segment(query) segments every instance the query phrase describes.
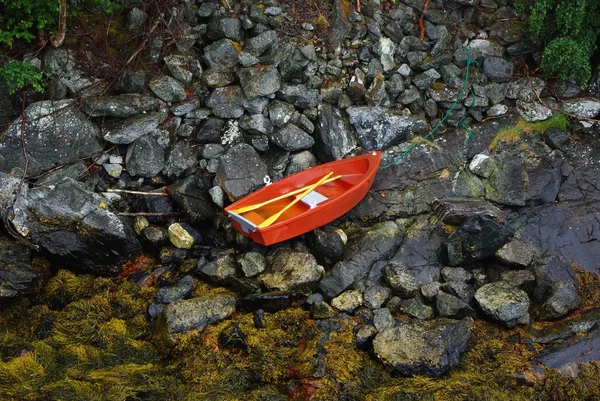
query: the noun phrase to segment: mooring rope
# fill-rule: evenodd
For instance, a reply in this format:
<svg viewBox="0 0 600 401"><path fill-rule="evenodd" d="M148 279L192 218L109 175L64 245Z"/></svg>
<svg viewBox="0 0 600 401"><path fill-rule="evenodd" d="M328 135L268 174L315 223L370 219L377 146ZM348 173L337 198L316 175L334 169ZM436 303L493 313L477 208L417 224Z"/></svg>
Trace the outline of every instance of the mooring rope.
<svg viewBox="0 0 600 401"><path fill-rule="evenodd" d="M479 63L476 61L471 59L470 51L469 47L465 47L468 57L466 66L465 81L456 99L444 116L439 122L427 135L422 138L424 140L434 134L436 130L440 127L449 116L459 101L468 86L469 80L469 70L472 64L479 67ZM470 92L472 96L472 101L471 105L467 111L459 121L458 126L464 128L470 138L473 140L474 136L470 129L465 125L464 121L475 105L475 94L473 89L471 86ZM419 143L413 143L410 147L388 164L379 168L380 170L384 170L393 166L400 162L412 149L419 145Z"/></svg>

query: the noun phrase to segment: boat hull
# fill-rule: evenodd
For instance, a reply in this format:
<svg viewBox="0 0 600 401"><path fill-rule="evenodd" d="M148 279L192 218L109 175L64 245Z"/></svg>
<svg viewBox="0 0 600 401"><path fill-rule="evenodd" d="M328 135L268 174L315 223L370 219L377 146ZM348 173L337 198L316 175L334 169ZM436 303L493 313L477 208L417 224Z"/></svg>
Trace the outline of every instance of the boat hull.
<svg viewBox="0 0 600 401"><path fill-rule="evenodd" d="M332 221L346 213L359 203L369 191L377 172L381 156L380 151L366 154L324 164L309 169L266 186L225 208L233 227L245 236L258 243L268 246L297 236L313 230ZM320 186L316 189L318 201L311 200L297 203L285 213L272 225L262 228L257 227L261 221L281 210L293 200L293 195L260 208L257 212L253 211L245 213L241 216L235 213L237 209L264 202L315 183L324 176L331 172L338 178L332 182Z"/></svg>

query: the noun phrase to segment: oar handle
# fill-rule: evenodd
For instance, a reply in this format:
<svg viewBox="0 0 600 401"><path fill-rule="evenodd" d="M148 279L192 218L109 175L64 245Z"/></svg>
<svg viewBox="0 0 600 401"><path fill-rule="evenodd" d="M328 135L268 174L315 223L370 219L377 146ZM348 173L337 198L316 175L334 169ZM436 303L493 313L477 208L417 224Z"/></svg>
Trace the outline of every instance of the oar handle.
<svg viewBox="0 0 600 401"><path fill-rule="evenodd" d="M280 211L274 215L270 217L257 226L259 228L263 228L267 227L272 224L286 211L302 199L319 186L323 184L334 172L330 172L316 183L310 186L300 195L296 197L296 198Z"/></svg>
<svg viewBox="0 0 600 401"><path fill-rule="evenodd" d="M301 193L311 186L306 186L290 192L269 200L260 203L239 208L234 210L234 213L241 214L257 209L266 205L297 194ZM336 180L342 177L342 175L338 175L328 179L322 183L322 185Z"/></svg>

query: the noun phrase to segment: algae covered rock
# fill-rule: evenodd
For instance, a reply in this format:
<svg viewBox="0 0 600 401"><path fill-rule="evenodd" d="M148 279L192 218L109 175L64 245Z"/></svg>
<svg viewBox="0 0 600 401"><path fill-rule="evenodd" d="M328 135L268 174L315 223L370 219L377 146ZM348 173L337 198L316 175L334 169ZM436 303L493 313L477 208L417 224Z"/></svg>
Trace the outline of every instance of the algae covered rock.
<svg viewBox="0 0 600 401"><path fill-rule="evenodd" d="M259 277L260 282L266 287L271 290L275 290L310 293L316 286L324 271L323 267L319 265L313 255L304 251L297 251L286 248L278 248L267 255L267 268Z"/></svg>
<svg viewBox="0 0 600 401"><path fill-rule="evenodd" d="M496 282L487 284L478 289L475 294L475 298L481 309L487 314L507 327L511 328L518 323L529 323L529 317L528 313L529 305L529 298L525 292L503 281Z"/></svg>
<svg viewBox="0 0 600 401"><path fill-rule="evenodd" d="M167 334L182 333L192 329L202 331L209 325L224 319L233 314L236 310L236 299L233 295L225 294L214 294L216 295L198 297L186 300L178 300L168 305L163 311L158 319L158 330Z"/></svg>
<svg viewBox="0 0 600 401"><path fill-rule="evenodd" d="M461 355L466 350L471 338L472 320L456 320L444 318L434 320L405 324L385 329L374 338L373 345L375 353L382 362L390 366L403 375L426 374L432 376L439 376L444 374L459 363Z"/></svg>
<svg viewBox="0 0 600 401"><path fill-rule="evenodd" d="M0 298L13 297L30 291L37 281L38 275L32 268L32 249L7 237L0 236Z"/></svg>

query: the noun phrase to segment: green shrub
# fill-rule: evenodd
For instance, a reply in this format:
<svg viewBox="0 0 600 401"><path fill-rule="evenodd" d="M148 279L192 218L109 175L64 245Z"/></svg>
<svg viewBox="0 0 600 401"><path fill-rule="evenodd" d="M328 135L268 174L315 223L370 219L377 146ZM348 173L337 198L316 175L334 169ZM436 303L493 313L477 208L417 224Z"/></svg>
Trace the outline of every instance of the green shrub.
<svg viewBox="0 0 600 401"><path fill-rule="evenodd" d="M591 75L591 58L596 50L600 35L600 8L597 0L535 0L530 9L530 29L533 34L540 39L544 47L541 65L542 69L547 76L555 76L564 81L570 78L575 78L580 85L587 86Z"/></svg>
<svg viewBox="0 0 600 401"><path fill-rule="evenodd" d="M0 78L7 82L9 94L13 94L19 90L23 89L28 86L39 92L43 93L45 90L47 74L41 71L28 61L23 61L12 60L0 66Z"/></svg>

